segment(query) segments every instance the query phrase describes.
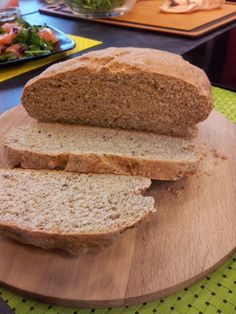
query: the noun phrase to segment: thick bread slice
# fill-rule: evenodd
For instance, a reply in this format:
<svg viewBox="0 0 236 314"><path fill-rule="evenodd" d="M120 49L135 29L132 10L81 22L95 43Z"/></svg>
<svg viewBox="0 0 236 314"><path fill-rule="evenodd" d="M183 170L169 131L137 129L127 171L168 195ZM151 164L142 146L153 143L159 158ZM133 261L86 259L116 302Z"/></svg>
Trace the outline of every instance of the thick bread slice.
<svg viewBox="0 0 236 314"><path fill-rule="evenodd" d="M109 246L126 230L147 218L149 214L154 212L154 199L150 197L145 197L140 194L151 185L151 180L137 177L109 175L81 174L58 171L42 171L15 169L6 170L1 168L0 173L0 233L15 239L21 242L37 246L45 249L54 248L61 248L73 254L77 254L92 249L96 249Z"/></svg>
<svg viewBox="0 0 236 314"><path fill-rule="evenodd" d="M22 102L29 115L43 122L55 121L65 123L88 124L96 126L129 129L179 136L196 136L196 124L207 118L212 108L211 84L203 71L184 60L181 56L158 50L142 48L109 48L103 50L91 52L80 57L53 65L37 77L28 82L23 93Z"/></svg>
<svg viewBox="0 0 236 314"><path fill-rule="evenodd" d="M38 123L36 122L31 125L19 127L12 131L5 140L5 152L9 161L15 166L18 165L23 168L40 169L64 169L68 171L122 174L148 177L153 179L166 180L177 180L196 171L199 163L199 155L194 152L194 146L189 140L150 133L138 132L85 126L71 125L66 125L55 123Z"/></svg>

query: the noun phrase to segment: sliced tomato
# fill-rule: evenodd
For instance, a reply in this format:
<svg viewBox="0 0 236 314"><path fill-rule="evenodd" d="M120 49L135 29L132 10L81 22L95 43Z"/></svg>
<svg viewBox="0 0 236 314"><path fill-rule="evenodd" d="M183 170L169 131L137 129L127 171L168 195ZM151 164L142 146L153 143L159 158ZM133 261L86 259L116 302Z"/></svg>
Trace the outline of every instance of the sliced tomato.
<svg viewBox="0 0 236 314"><path fill-rule="evenodd" d="M55 43L59 41L57 37L55 36L50 28L44 28L38 32L39 35L43 40L50 41L53 43Z"/></svg>
<svg viewBox="0 0 236 314"><path fill-rule="evenodd" d="M0 44L0 54L4 51L6 47L4 46L6 45Z"/></svg>
<svg viewBox="0 0 236 314"><path fill-rule="evenodd" d="M20 57L22 54L22 48L20 44L14 44L12 45L5 50L6 53L12 53L18 57Z"/></svg>
<svg viewBox="0 0 236 314"><path fill-rule="evenodd" d="M16 32L17 29L18 31L23 28L16 23L6 23L1 26L4 31L8 33L9 33L13 32L13 28Z"/></svg>
<svg viewBox="0 0 236 314"><path fill-rule="evenodd" d="M5 8L18 7L19 3L19 0L8 0L6 4L5 3Z"/></svg>
<svg viewBox="0 0 236 314"><path fill-rule="evenodd" d="M18 33L10 32L12 33L2 34L0 36L0 44L6 45L10 45L16 37L17 37Z"/></svg>

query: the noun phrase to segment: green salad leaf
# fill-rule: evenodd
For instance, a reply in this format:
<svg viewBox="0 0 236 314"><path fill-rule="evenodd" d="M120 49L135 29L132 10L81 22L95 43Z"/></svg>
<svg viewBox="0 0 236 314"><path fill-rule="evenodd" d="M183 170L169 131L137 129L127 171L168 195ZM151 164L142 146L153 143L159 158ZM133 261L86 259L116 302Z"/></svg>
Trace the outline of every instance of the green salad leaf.
<svg viewBox="0 0 236 314"><path fill-rule="evenodd" d="M31 25L22 18L17 18L15 21L18 25L23 27L23 28L27 29L31 27Z"/></svg>
<svg viewBox="0 0 236 314"><path fill-rule="evenodd" d="M125 0L65 0L68 4L75 7L78 6L87 10L89 10L99 12L103 12L123 6L125 4Z"/></svg>
<svg viewBox="0 0 236 314"><path fill-rule="evenodd" d="M8 61L17 59L16 55L15 55L11 53L2 53L4 54L0 54L0 62L3 61Z"/></svg>
<svg viewBox="0 0 236 314"><path fill-rule="evenodd" d="M25 50L24 52L26 56L30 57L31 56L36 56L50 53L52 51L48 50Z"/></svg>
<svg viewBox="0 0 236 314"><path fill-rule="evenodd" d="M36 26L32 26L26 30L25 29L21 30L14 42L27 45L29 49L27 50L48 50L52 51L53 50L55 45L52 42L44 40L38 35L38 27Z"/></svg>
<svg viewBox="0 0 236 314"><path fill-rule="evenodd" d="M6 45L4 50L0 53L0 61L6 61L13 60L19 58L13 53L6 53L3 51L9 46L16 44L20 44L22 53L22 57L31 56L37 56L47 54L54 51L55 47L57 43L53 43L49 40L42 39L39 35L39 31L49 26L45 24L39 26L37 25L31 25L22 18L18 18L12 23L17 23L21 28L18 33L16 38L14 39L10 45ZM0 34L4 34L6 33L2 27L0 27Z"/></svg>

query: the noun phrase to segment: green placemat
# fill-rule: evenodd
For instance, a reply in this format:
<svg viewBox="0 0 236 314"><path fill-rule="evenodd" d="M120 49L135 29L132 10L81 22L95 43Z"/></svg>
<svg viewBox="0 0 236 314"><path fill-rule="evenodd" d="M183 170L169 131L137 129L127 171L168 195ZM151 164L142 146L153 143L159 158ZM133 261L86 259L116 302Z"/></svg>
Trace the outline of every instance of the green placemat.
<svg viewBox="0 0 236 314"><path fill-rule="evenodd" d="M220 111L228 118L233 122L236 123L236 92L231 91L222 89L222 88L213 87L213 91L215 108L219 111Z"/></svg>
<svg viewBox="0 0 236 314"><path fill-rule="evenodd" d="M98 314L152 314L150 313L162 314L236 314L236 252L224 265L210 275L194 285L164 299L130 307L109 309L85 309L62 307L45 304L32 300L23 298L0 287L0 294L2 297L17 314L87 314L91 313ZM216 109L222 112L231 120L236 123L236 93L218 88L213 88L213 91Z"/></svg>

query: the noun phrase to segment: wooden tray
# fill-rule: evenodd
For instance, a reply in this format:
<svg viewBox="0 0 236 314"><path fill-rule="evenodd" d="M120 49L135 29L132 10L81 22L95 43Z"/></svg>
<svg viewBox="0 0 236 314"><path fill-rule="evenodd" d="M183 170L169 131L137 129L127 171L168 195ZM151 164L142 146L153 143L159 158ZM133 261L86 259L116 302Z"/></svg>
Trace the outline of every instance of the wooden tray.
<svg viewBox="0 0 236 314"><path fill-rule="evenodd" d="M236 246L236 232L235 228L236 214L236 127L221 114L214 111L206 122L201 124L198 141L207 143L207 147L211 149L202 163L198 174L180 182L172 183L153 182L149 194L154 196L158 210L152 221L128 232L125 236L111 247L102 251L98 254L86 254L79 257L72 257L58 251L44 250L21 244L0 236L0 283L27 296L35 297L43 301L73 306L100 307L120 306L144 302L163 297L193 283L221 264L234 250ZM18 107L0 116L0 139L13 127L31 121L22 108ZM227 155L226 161L219 158L213 148ZM0 167L7 166L0 148Z"/></svg>
<svg viewBox="0 0 236 314"><path fill-rule="evenodd" d="M197 37L235 20L236 18L236 3L230 2L226 3L222 9L195 12L190 14L172 14L162 13L159 11L159 7L164 0L141 0L143 1L138 1L132 11L126 15L120 17L103 19L88 19L91 21L119 25L128 27L145 29L194 37ZM51 5L41 8L39 12L50 14L73 17L74 18L80 18L74 14L66 4L62 3L61 4Z"/></svg>

